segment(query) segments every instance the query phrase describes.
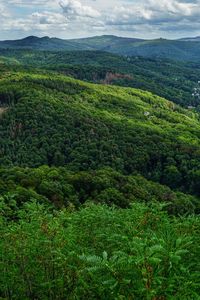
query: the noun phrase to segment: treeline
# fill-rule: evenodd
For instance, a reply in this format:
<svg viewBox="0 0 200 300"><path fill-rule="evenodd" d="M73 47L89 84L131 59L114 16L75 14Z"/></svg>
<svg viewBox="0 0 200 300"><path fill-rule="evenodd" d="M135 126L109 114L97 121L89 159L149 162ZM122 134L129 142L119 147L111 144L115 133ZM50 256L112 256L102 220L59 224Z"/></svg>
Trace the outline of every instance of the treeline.
<svg viewBox="0 0 200 300"><path fill-rule="evenodd" d="M184 194L180 192L175 192L167 187L147 180L139 175L126 176L109 168L88 172L84 171L75 173L70 171L65 168L49 168L47 165L36 169L21 168L17 167L12 169L0 169L0 188L1 202L4 203L4 215L12 219L16 217L19 209L26 203L34 199L42 204L51 205L56 208L69 207L76 209L87 203L105 204L111 206L123 208L130 208L133 202L143 202L149 204L153 202L162 203L169 214L177 215L192 214L198 214L200 211L200 206L199 199L189 195Z"/></svg>

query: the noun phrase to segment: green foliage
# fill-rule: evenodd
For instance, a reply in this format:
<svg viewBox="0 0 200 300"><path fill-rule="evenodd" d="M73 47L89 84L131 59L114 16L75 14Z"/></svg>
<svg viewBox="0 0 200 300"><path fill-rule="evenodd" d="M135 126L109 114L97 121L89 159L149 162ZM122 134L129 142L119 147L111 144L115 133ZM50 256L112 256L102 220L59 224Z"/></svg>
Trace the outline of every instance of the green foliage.
<svg viewBox="0 0 200 300"><path fill-rule="evenodd" d="M103 299L113 300L132 299L162 300L173 299L198 299L200 292L199 262L200 258L199 238L200 230L199 216L200 206L199 198L200 162L200 129L198 112L186 110L164 99L142 90L105 85L109 83L142 87L163 96L171 90L168 98L182 105L197 104L194 99L186 99L198 76L198 71L191 71L193 65L162 63L158 60L147 61L137 58L122 58L109 54L95 52L87 53L34 52L26 51L4 51L5 56L0 57L0 232L0 298L8 300L49 299ZM104 85L96 85L82 82L65 76L65 74L96 82L103 80ZM181 80L172 85L172 78L164 84L172 69ZM34 44L39 39L31 37L25 42ZM181 74L184 68L190 70L189 75ZM38 61L44 64L38 70ZM45 38L47 45L53 41ZM112 37L105 37L104 43ZM143 69L146 62L148 70ZM134 77L132 71L135 65Z"/></svg>
<svg viewBox="0 0 200 300"><path fill-rule="evenodd" d="M53 214L42 206L34 202L25 205L23 209L18 212L19 219L18 223L9 222L5 219L1 219L1 241L0 245L1 259L1 267L0 292L3 299L83 299L87 298L92 299L197 299L200 291L199 263L200 259L199 239L200 227L199 218L195 217L175 218L171 219L157 206L148 207L141 204L133 204L132 209L122 210L109 209L105 206L89 206L77 212L70 213L64 210Z"/></svg>
<svg viewBox="0 0 200 300"><path fill-rule="evenodd" d="M166 100L140 90L110 86L102 86L85 83L61 75L41 74L25 72L2 73L0 84L0 100L5 111L0 115L0 165L5 167L10 166L37 167L45 164L51 166L65 166L74 171L93 170L109 166L125 174L140 173L145 177L188 193L199 195L199 191L191 180L189 174L197 172L200 166L199 156L200 150L200 127L197 115L181 108Z"/></svg>
<svg viewBox="0 0 200 300"><path fill-rule="evenodd" d="M129 56L125 57L105 52L97 51L80 51L54 52L26 50L0 50L0 61L4 69L6 64L8 69L13 70L13 69L20 70L24 68L31 70L37 68L37 72L44 72L44 70L50 70L82 80L98 83L109 84L138 88L149 91L187 108L189 106L197 107L199 103L198 97L194 97L194 88L198 87L198 83L200 76L200 70L199 63L179 62L171 60L158 58L146 58Z"/></svg>
<svg viewBox="0 0 200 300"><path fill-rule="evenodd" d="M9 216L14 219L19 208L32 199L36 199L39 203L51 203L55 208L70 207L80 208L84 204L90 202L104 204L117 207L126 208L130 207L132 203L136 201L148 203L156 202L165 204L165 209L171 214L176 215L180 215L199 213L200 209L199 199L195 197L178 192L173 192L170 188L147 180L139 175L125 176L109 168L105 169L88 172L77 172L79 173L70 172L65 168L51 168L45 166L35 169L30 169L26 168L0 169L0 188L1 198L6 205L5 216ZM13 211L13 218L11 213Z"/></svg>

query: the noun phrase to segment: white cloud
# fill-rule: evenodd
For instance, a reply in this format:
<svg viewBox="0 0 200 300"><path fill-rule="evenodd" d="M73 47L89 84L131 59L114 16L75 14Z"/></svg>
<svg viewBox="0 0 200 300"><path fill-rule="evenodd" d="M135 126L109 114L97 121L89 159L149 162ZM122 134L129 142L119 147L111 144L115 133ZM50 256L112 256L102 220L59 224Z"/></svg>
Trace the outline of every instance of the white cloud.
<svg viewBox="0 0 200 300"><path fill-rule="evenodd" d="M100 12L92 7L87 5L83 5L80 1L76 0L63 0L59 2L59 3L63 10L63 11L67 18L73 20L79 18L79 17L84 18L99 18L101 14L100 13Z"/></svg>
<svg viewBox="0 0 200 300"><path fill-rule="evenodd" d="M7 0L7 3L15 5L33 5L31 6L36 5L42 5L48 2L48 0L31 0L33 1L25 0Z"/></svg>
<svg viewBox="0 0 200 300"><path fill-rule="evenodd" d="M121 0L110 1L100 0L93 1L85 0L80 1L76 0L64 0L60 2L60 4L69 22L77 22L84 23L85 28L88 24L88 30L97 27L109 33L112 31L139 31L140 33L142 28L146 28L151 26L151 31L157 32L158 30L162 31L162 27L166 29L166 25L172 25L175 31L177 25L177 30L181 30L181 27L185 29L188 25L188 22L195 22L199 25L200 15L200 0L193 1L181 0L161 0L158 2L157 0L135 1ZM92 22L89 18L95 19ZM138 27L140 24L141 28Z"/></svg>
<svg viewBox="0 0 200 300"><path fill-rule="evenodd" d="M18 18L14 18L13 19L11 15L6 15L3 20L1 27L1 30L7 32L19 32L23 33L27 35L31 34L44 35L48 35L49 33L60 32L67 30L68 26L65 16L61 13L46 11L42 12L34 12L31 14L23 18L19 17ZM0 17L1 15L1 5L0 7Z"/></svg>
<svg viewBox="0 0 200 300"><path fill-rule="evenodd" d="M159 36L163 35L165 37L169 35L187 32L191 32L191 35L200 34L200 0L159 0L121 0L0 0L2 4L0 4L0 11L1 31L9 31L13 33L16 31L35 33L40 35L44 32L50 35L56 35L60 36L62 31L63 37L72 37L84 35L85 36L95 34L118 34L139 36L144 37ZM13 14L9 13L9 7ZM152 36L147 36L150 32Z"/></svg>
<svg viewBox="0 0 200 300"><path fill-rule="evenodd" d="M142 24L158 24L178 21L188 19L192 20L196 19L200 17L200 3L192 3L182 2L174 0L163 0L159 2L156 0L151 0L143 2L142 4L135 3L137 4L115 6L110 15L107 15L106 20L107 25L132 25L141 23Z"/></svg>
<svg viewBox="0 0 200 300"><path fill-rule="evenodd" d="M52 0L51 0L6 0L7 4L18 6L33 6L31 7L38 6L51 5L51 4L56 2Z"/></svg>
<svg viewBox="0 0 200 300"><path fill-rule="evenodd" d="M2 3L0 3L0 21L2 18L6 18L10 16L10 14L8 10L4 4Z"/></svg>
<svg viewBox="0 0 200 300"><path fill-rule="evenodd" d="M46 12L41 13L39 12L32 13L31 18L34 23L41 24L52 24L57 25L62 24L62 25L66 23L66 19L63 14L58 13L54 13L46 11Z"/></svg>

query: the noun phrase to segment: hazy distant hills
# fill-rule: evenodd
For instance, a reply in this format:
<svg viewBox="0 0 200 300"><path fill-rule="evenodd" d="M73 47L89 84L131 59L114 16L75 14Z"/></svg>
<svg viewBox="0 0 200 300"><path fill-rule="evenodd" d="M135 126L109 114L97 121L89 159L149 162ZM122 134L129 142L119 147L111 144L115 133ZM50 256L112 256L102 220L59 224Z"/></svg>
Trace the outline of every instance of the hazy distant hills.
<svg viewBox="0 0 200 300"><path fill-rule="evenodd" d="M189 41L196 42L200 42L200 36L196 36L198 37L193 37L183 38L179 40L181 41Z"/></svg>
<svg viewBox="0 0 200 300"><path fill-rule="evenodd" d="M110 35L104 36L99 36L88 38L76 39L68 40L64 40L56 38L50 38L46 36L41 38L34 36L30 36L23 39L18 40L14 40L0 41L0 48L19 49L24 49L47 50L88 50L104 50L119 53L117 49L121 48L125 49L136 43L143 42L145 40L138 39L126 38L118 37Z"/></svg>
<svg viewBox="0 0 200 300"><path fill-rule="evenodd" d="M105 35L103 36L99 36L87 38L67 40L61 40L63 39L44 37L40 38L32 36L19 40L9 40L0 42L0 49L22 49L45 50L51 51L62 50L70 51L75 50L101 50L122 55L135 56L163 58L188 61L198 61L200 58L200 37L180 39L178 40L168 40L164 39L148 40L118 37L110 35Z"/></svg>
<svg viewBox="0 0 200 300"><path fill-rule="evenodd" d="M82 50L83 48L82 46L77 43L73 42L69 40L65 40L54 38L45 37L39 38L35 36L30 36L23 39L17 40L13 40L1 41L0 44L0 48L7 49L22 49L43 50L51 50L49 51L56 50ZM93 49L89 49L87 50L91 50ZM86 49L85 46L84 49Z"/></svg>

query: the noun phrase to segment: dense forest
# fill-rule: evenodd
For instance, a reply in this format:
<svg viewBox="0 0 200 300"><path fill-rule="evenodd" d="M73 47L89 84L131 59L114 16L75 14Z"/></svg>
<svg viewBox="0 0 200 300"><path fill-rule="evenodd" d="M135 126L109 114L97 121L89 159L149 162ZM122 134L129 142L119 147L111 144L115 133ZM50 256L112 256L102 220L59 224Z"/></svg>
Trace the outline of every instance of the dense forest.
<svg viewBox="0 0 200 300"><path fill-rule="evenodd" d="M198 299L200 295L200 250L199 245L200 223L200 126L198 86L200 71L198 63L184 63L135 57L122 57L104 52L55 52L24 50L0 50L0 228L1 232L0 251L0 300L57 299L99 299L106 300L139 299L155 300Z"/></svg>
<svg viewBox="0 0 200 300"><path fill-rule="evenodd" d="M200 127L198 114L184 109L166 100L144 91L110 86L95 85L82 82L64 76L48 74L42 75L23 72L3 74L0 83L0 96L2 108L1 119L1 151L2 155L0 161L2 166L8 166L37 167L44 164L51 166L62 166L67 165L70 169L75 171L101 168L105 166L111 167L125 174L130 174L134 172L138 172L147 178L196 195L200 194L198 183L199 179Z"/></svg>
<svg viewBox="0 0 200 300"><path fill-rule="evenodd" d="M200 77L200 66L198 62L194 63L184 62L177 62L172 60L154 59L127 56L125 57L105 52L97 51L83 51L53 52L43 51L21 50L0 50L0 63L12 70L30 69L47 70L56 72L70 76L82 80L95 83L108 84L112 84L121 86L137 88L148 91L165 98L182 106L188 109L188 106L199 107L200 97L200 87L199 83Z"/></svg>

